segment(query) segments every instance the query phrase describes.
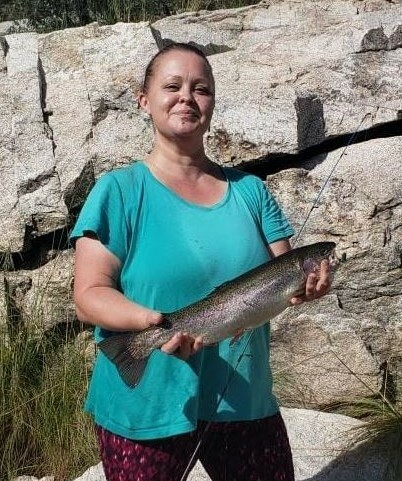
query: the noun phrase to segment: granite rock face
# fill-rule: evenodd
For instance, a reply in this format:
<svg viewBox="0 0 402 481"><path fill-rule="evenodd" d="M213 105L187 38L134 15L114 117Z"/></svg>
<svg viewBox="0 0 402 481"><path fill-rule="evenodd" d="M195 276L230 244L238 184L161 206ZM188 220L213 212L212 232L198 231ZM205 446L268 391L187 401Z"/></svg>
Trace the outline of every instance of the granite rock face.
<svg viewBox="0 0 402 481"><path fill-rule="evenodd" d="M347 259L339 265L334 278L332 294L314 303L287 310L273 322L273 362L279 378L287 378L286 385L278 388L278 393L287 398L291 395L290 388L301 395L299 402L306 406L322 406L358 397L373 396L380 390L399 393L395 396L400 400L400 391L396 379L400 376L402 335L402 170L402 137L375 139L333 151L327 155L309 159L305 164L310 170L290 169L268 177L268 184L286 211L299 235L293 244L300 245L323 239L336 241L338 252Z"/></svg>
<svg viewBox="0 0 402 481"><path fill-rule="evenodd" d="M402 328L402 137L401 127L402 3L383 0L344 0L292 1L271 0L240 9L180 14L154 23L92 25L44 34L0 34L0 252L1 284L3 313L10 304L28 323L38 296L43 296L45 305L39 315L45 328L75 317L71 301L72 255L66 244L56 241L70 228L91 186L103 172L127 164L134 158L143 158L152 147L152 127L150 119L138 109L136 101L145 65L158 49L172 41L192 42L206 51L216 77L216 109L206 141L209 155L223 165L238 165L251 171L258 166L278 172L268 177L268 184L296 228L298 245L324 239L337 241L339 255L347 256L336 272L331 295L315 303L287 310L273 325L272 355L280 399L291 401L292 392L302 393L298 405L323 407L357 396L370 396L387 389L399 399Z"/></svg>
<svg viewBox="0 0 402 481"><path fill-rule="evenodd" d="M158 48L172 41L190 41L204 49L208 55L216 76L217 106L207 141L209 154L222 163L233 164L273 155L293 154L337 136L397 119L400 110L401 86L400 78L402 4L378 0L360 1L285 1L274 0L241 9L182 14L153 23L121 24L100 27L96 24L40 35L33 33L3 35L0 44L0 170L6 187L1 204L0 250L19 252L29 250L31 239L63 228L69 223L71 210L79 207L92 183L103 171L128 163L133 158L143 158L152 146L152 128L150 120L137 109L136 98L145 65Z"/></svg>

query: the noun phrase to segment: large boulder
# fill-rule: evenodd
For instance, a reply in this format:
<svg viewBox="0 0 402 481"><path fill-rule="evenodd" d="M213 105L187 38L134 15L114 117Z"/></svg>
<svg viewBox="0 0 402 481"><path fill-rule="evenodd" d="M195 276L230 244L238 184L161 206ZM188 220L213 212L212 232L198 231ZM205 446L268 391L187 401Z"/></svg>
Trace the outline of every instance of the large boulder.
<svg viewBox="0 0 402 481"><path fill-rule="evenodd" d="M31 33L0 36L0 169L7 189L0 205L0 250L23 252L31 248L31 239L65 227L70 221L70 213L78 209L95 179L104 171L145 156L152 144L152 128L150 120L137 109L136 98L145 65L158 48L172 41L190 41L204 49L208 54L216 76L217 106L207 141L209 153L221 163L236 164L258 158L295 153L334 137L397 119L402 86L400 82L402 5L381 0L355 0L285 1L274 0L241 9L181 14L154 23L122 24L101 27L96 24L39 35Z"/></svg>
<svg viewBox="0 0 402 481"><path fill-rule="evenodd" d="M6 272L4 276L5 282L5 300L8 311L12 310L19 322L42 331L50 329L58 324L72 322L76 319L75 310L72 298L72 278L73 254L71 250L58 253L53 251L53 258L37 269Z"/></svg>
<svg viewBox="0 0 402 481"><path fill-rule="evenodd" d="M373 396L381 389L390 391L397 389L396 380L400 375L402 335L401 323L402 301L402 209L402 137L377 139L336 150L319 159L311 159L305 164L310 170L290 169L269 177L268 184L285 209L298 233L295 245L325 239L337 242L339 254L346 256L346 262L341 262L334 277L332 295L312 304L289 309L273 322L273 362L279 378L287 380L282 390L278 384L278 393L289 401L289 389L304 394L300 400L306 406L321 406L361 396Z"/></svg>

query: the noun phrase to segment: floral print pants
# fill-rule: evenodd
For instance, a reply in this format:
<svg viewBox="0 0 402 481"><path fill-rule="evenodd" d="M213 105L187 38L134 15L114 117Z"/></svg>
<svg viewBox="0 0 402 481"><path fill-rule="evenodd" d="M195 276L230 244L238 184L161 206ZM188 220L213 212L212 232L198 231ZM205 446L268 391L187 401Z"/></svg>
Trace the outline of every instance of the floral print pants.
<svg viewBox="0 0 402 481"><path fill-rule="evenodd" d="M200 422L196 431L186 434L149 441L137 441L118 436L98 426L96 428L104 470L107 481L181 481L200 438L202 442L198 457L212 481L294 481L293 463L286 428L279 413L271 417L252 421L210 423Z"/></svg>

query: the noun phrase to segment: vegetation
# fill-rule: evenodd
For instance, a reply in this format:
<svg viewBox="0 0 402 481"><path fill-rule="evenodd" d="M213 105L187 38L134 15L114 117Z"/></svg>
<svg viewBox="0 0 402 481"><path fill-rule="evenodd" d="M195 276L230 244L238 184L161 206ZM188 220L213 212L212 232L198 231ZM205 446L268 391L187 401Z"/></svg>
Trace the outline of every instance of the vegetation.
<svg viewBox="0 0 402 481"><path fill-rule="evenodd" d="M0 312L0 446L0 480L8 480L20 475L32 475L40 478L47 475L53 475L56 481L67 481L75 478L99 461L99 457L91 419L83 413L82 406L91 370L91 355L87 352L88 344L87 337L79 325L74 323L62 324L46 330L40 324L40 301L35 301L29 314L22 316L12 298L0 290L0 294L8 296ZM402 479L402 403L398 391L390 402L387 396L388 391L384 385L383 393L373 393L373 399L352 400L340 406L333 406L332 410L364 420L366 424L352 433L354 441L373 443L383 449L389 463L386 480L392 481ZM285 392L290 393L291 377L280 373L276 376L277 383L289 389ZM4 255L0 267L0 272L12 270L11 256ZM300 393L295 393L287 399L292 405L300 407ZM46 299L44 295L38 295L38 299Z"/></svg>
<svg viewBox="0 0 402 481"><path fill-rule="evenodd" d="M402 458L400 454L402 451L402 401L395 378L390 381L386 375L381 391L377 393L373 392L373 396L370 398L353 400L338 407L343 414L363 420L364 424L354 430L350 433L354 442L363 442L368 444L366 445L374 444L388 462L385 474L384 481L393 481L402 479ZM389 359L384 365L398 363L401 353L394 355L395 359Z"/></svg>
<svg viewBox="0 0 402 481"><path fill-rule="evenodd" d="M361 419L365 423L345 434L355 443L363 443L366 448L373 446L375 447L375 452L380 453L383 459L387 461L383 481L398 481L402 479L402 458L400 454L402 451L402 407L400 403L396 404L390 403L385 397L381 395L371 399L352 400L339 407L339 412L349 416Z"/></svg>
<svg viewBox="0 0 402 481"><path fill-rule="evenodd" d="M0 7L0 21L22 19L21 28L27 28L42 32L46 32L54 30L85 25L92 22L97 22L101 24L113 24L117 22L135 22L155 19L185 11L197 11L202 9L211 10L222 8L233 8L256 3L258 0L2 0Z"/></svg>
<svg viewBox="0 0 402 481"><path fill-rule="evenodd" d="M361 377L351 370L347 364L338 357L334 350L334 357L343 365L345 369L367 388L367 391L371 393L368 398L354 399L347 399L342 402L335 402L327 406L317 406L316 409L348 416L363 421L361 425L344 433L345 446L351 447L363 442L364 449L374 448L373 452L379 453L386 463L383 481L402 481L402 459L401 455L402 449L402 394L400 382L396 375L387 375L388 371L400 371L400 364L402 357L402 352L395 353L388 361L383 363L384 372L383 385L380 391L373 390ZM274 372L274 379L276 387L276 393L281 405L290 407L311 409L312 401L312 393L297 388L297 381L290 373L291 367Z"/></svg>
<svg viewBox="0 0 402 481"><path fill-rule="evenodd" d="M32 475L40 478L46 475L53 475L57 481L74 479L90 466L98 462L99 457L91 418L83 413L82 406L91 367L85 334L77 323L62 324L47 330L41 329L36 313L41 311L37 301L28 315L21 316L11 297L6 302L0 302L0 327L0 480L9 480L18 475ZM6 298L6 292L0 290L2 298Z"/></svg>

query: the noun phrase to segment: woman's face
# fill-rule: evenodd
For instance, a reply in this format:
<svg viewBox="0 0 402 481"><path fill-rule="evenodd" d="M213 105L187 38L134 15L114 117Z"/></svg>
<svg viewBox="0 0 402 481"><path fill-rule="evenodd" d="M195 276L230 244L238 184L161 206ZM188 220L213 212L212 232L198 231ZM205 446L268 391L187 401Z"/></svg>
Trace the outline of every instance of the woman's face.
<svg viewBox="0 0 402 481"><path fill-rule="evenodd" d="M192 52L177 50L173 50L157 58L147 92L142 94L139 99L141 107L151 116L156 135L161 135L169 139L195 137L201 137L208 128L212 116L214 105L214 82L211 71L203 58Z"/></svg>

